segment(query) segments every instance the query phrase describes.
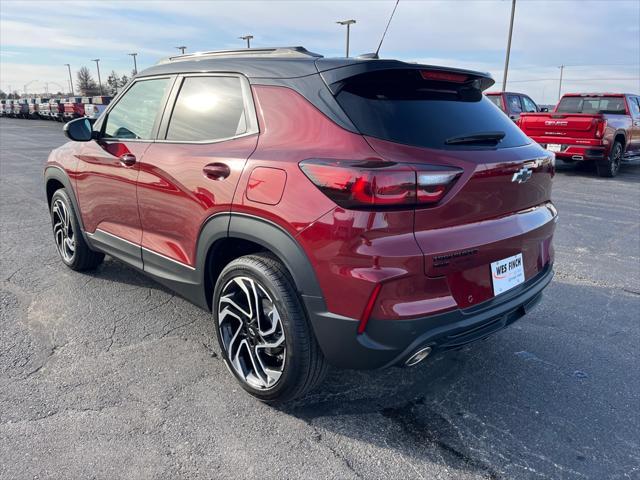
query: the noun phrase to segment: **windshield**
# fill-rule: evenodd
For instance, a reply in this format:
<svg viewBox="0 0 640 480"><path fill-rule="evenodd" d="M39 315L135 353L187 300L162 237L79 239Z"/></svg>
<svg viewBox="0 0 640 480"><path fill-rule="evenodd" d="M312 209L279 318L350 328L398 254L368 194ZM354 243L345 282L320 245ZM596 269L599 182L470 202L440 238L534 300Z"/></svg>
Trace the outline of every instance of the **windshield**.
<svg viewBox="0 0 640 480"><path fill-rule="evenodd" d="M577 113L596 114L600 113L617 114L626 114L625 102L623 97L587 97L566 97L562 98L556 110L557 113Z"/></svg>
<svg viewBox="0 0 640 480"><path fill-rule="evenodd" d="M366 135L408 145L441 149L455 149L477 147L505 148L530 144L529 140L509 118L486 98L473 83L458 83L454 81L434 81L421 76L420 70L388 70L366 73L349 78L340 84L336 99L360 132ZM492 142L485 141L488 132L492 134ZM465 142L456 141L464 136ZM495 139L498 132L500 139Z"/></svg>

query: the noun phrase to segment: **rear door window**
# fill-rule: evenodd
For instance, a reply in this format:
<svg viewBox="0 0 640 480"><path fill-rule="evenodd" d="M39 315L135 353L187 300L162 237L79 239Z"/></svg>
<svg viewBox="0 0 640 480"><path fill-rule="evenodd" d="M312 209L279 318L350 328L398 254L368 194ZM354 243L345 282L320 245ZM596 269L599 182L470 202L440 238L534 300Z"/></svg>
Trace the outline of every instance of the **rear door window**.
<svg viewBox="0 0 640 480"><path fill-rule="evenodd" d="M537 112L538 109L536 105L529 97L523 96L522 95L522 100L524 108L524 111L528 113L533 113Z"/></svg>
<svg viewBox="0 0 640 480"><path fill-rule="evenodd" d="M422 147L441 149L458 149L467 147L447 144L448 140L465 136L472 136L495 132L504 133L503 139L493 148L504 148L530 144L529 140L516 125L473 85L450 82L425 80L418 70L398 70L374 71L352 77L331 86L333 91L337 90L336 99L345 112L361 133L393 142Z"/></svg>
<svg viewBox="0 0 640 480"><path fill-rule="evenodd" d="M508 111L515 114L523 112L520 97L517 95L507 95Z"/></svg>
<svg viewBox="0 0 640 480"><path fill-rule="evenodd" d="M236 77L211 76L185 77L179 92L168 126L166 139L177 141L216 141L230 138L247 133L248 129L243 93L240 78Z"/></svg>
<svg viewBox="0 0 640 480"><path fill-rule="evenodd" d="M629 107L633 118L640 118L640 98L638 97L629 97L628 100Z"/></svg>
<svg viewBox="0 0 640 480"><path fill-rule="evenodd" d="M592 97L586 96L582 97L573 96L569 97L563 97L557 107L556 113L576 113L595 114L599 113L620 114L625 114L626 110L623 97L616 97L596 96Z"/></svg>
<svg viewBox="0 0 640 480"><path fill-rule="evenodd" d="M114 107L109 111L104 130L104 137L109 138L132 139L142 139L149 140L153 138L155 125L161 108L166 102L165 97L171 84L169 78L154 79L139 81L132 85Z"/></svg>
<svg viewBox="0 0 640 480"><path fill-rule="evenodd" d="M502 97L501 95L487 95L487 97L488 99L502 110L503 110Z"/></svg>

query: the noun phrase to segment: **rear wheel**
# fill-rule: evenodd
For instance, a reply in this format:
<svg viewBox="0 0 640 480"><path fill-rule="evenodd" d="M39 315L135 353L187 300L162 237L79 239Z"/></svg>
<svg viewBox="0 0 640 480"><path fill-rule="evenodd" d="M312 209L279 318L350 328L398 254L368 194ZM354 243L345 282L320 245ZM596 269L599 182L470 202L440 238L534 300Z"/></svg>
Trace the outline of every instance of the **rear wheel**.
<svg viewBox="0 0 640 480"><path fill-rule="evenodd" d="M244 389L252 395L263 401L271 403L290 400L303 395L321 382L327 372L327 364L312 332L305 312L296 292L292 279L283 264L273 257L265 254L256 254L238 258L225 267L217 281L214 294L213 308L216 330L224 361Z"/></svg>
<svg viewBox="0 0 640 480"><path fill-rule="evenodd" d="M598 175L602 177L615 177L619 171L623 153L623 146L620 141L616 140L611 149L609 156L606 160L598 161L596 164Z"/></svg>
<svg viewBox="0 0 640 480"><path fill-rule="evenodd" d="M61 258L66 265L74 270L80 271L94 268L100 264L104 258L104 254L91 250L85 241L83 236L74 210L68 195L64 189L59 189L53 195L51 201L51 217L55 243Z"/></svg>

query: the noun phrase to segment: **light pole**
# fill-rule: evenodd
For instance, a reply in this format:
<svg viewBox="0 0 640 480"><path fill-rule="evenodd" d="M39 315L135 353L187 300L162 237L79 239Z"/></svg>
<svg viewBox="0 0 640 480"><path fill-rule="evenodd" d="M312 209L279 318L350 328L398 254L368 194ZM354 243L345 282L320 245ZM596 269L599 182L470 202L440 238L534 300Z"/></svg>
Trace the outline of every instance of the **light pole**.
<svg viewBox="0 0 640 480"><path fill-rule="evenodd" d="M137 64L136 59L137 53L129 53L128 55L133 57L134 67L134 75L138 74L137 73Z"/></svg>
<svg viewBox="0 0 640 480"><path fill-rule="evenodd" d="M346 56L348 59L349 55L349 51L350 33L350 25L356 23L356 20L352 19L348 20L340 21L335 22L341 25L346 25L347 28L346 33Z"/></svg>
<svg viewBox="0 0 640 480"><path fill-rule="evenodd" d="M100 94L103 95L103 88L102 86L100 73L99 64L100 59L92 59L92 61L96 62L98 78L99 82Z"/></svg>
<svg viewBox="0 0 640 480"><path fill-rule="evenodd" d="M246 40L248 49L251 48L250 45L250 40L254 38L254 36L252 35L247 35L239 37L239 39Z"/></svg>
<svg viewBox="0 0 640 480"><path fill-rule="evenodd" d="M558 89L558 101L560 100L561 96L562 87L563 75L563 71L565 67L565 65L562 65L557 68L560 68L559 91Z"/></svg>
<svg viewBox="0 0 640 480"><path fill-rule="evenodd" d="M182 55L184 55L185 51L187 47L185 46L176 46L178 47L174 47L179 50L180 50Z"/></svg>
<svg viewBox="0 0 640 480"><path fill-rule="evenodd" d="M505 62L504 74L503 79L503 86L502 91L504 92L506 90L507 78L509 62L511 46L513 29L515 10L516 4L516 0L512 0L511 16L510 23L508 41Z"/></svg>
<svg viewBox="0 0 640 480"><path fill-rule="evenodd" d="M66 64L64 65L68 67L69 80L71 93L71 96L74 96L74 92L72 78L70 64Z"/></svg>

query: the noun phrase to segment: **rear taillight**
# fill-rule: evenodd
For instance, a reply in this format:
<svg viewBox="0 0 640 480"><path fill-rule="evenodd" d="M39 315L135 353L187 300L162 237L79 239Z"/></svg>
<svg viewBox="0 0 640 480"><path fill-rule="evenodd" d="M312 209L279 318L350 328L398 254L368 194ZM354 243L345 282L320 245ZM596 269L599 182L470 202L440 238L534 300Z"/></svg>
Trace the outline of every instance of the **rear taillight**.
<svg viewBox="0 0 640 480"><path fill-rule="evenodd" d="M595 134L596 138L602 138L604 135L607 124L607 121L604 119L599 119L597 122Z"/></svg>
<svg viewBox="0 0 640 480"><path fill-rule="evenodd" d="M305 175L326 195L341 207L351 209L408 208L433 205L441 200L462 171L459 168L390 162L377 159L370 159L359 161L327 159L312 159L301 162L300 166Z"/></svg>

